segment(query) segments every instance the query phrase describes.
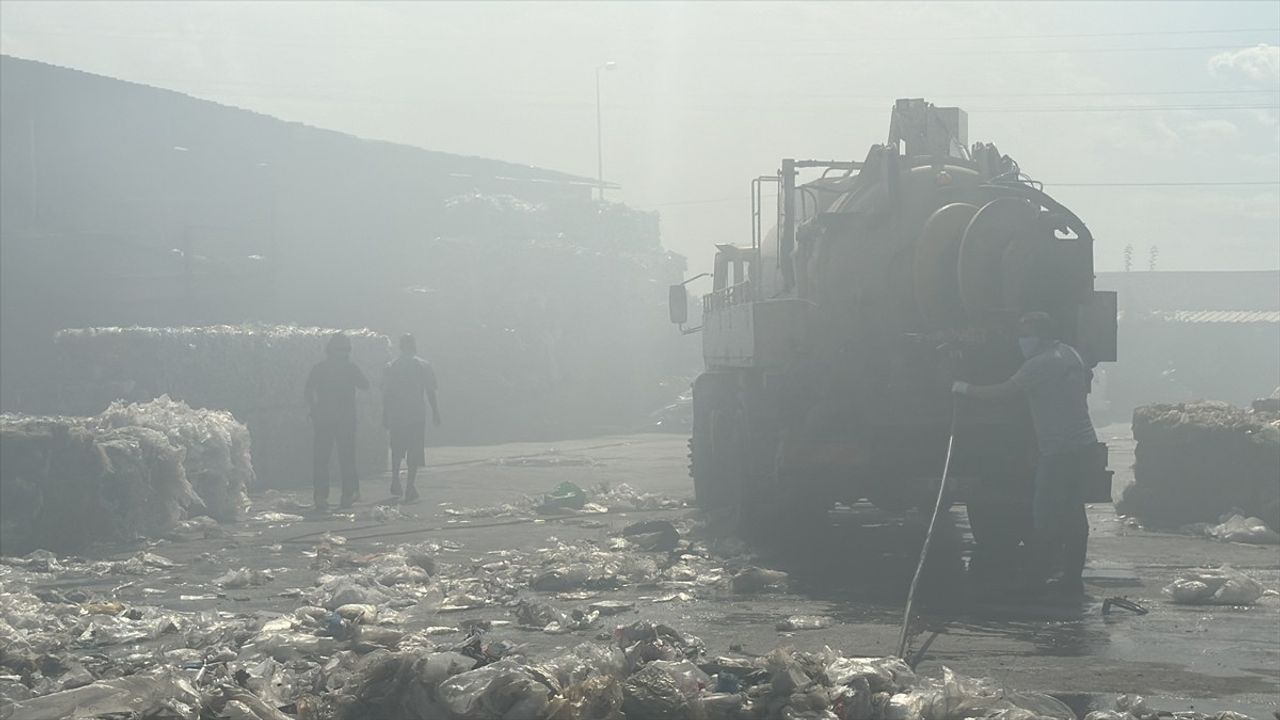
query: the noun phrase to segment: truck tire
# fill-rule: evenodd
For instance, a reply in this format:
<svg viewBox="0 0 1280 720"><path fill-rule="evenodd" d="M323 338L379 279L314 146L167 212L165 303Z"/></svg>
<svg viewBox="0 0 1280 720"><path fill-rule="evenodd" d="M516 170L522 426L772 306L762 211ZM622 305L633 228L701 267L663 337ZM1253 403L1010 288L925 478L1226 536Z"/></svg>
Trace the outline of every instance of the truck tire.
<svg viewBox="0 0 1280 720"><path fill-rule="evenodd" d="M694 415L691 442L691 473L694 483L696 505L701 509L708 511L724 508L734 503L736 493L734 489L740 458L740 426L744 420L738 410L730 378L714 374L704 374L695 381L693 403Z"/></svg>
<svg viewBox="0 0 1280 720"><path fill-rule="evenodd" d="M739 504L740 535L763 553L772 554L812 556L827 544L829 526L828 514L830 499L817 493L817 484L804 482L799 478L786 475L784 456L786 445L776 431L760 431L751 439L751 467L743 476Z"/></svg>

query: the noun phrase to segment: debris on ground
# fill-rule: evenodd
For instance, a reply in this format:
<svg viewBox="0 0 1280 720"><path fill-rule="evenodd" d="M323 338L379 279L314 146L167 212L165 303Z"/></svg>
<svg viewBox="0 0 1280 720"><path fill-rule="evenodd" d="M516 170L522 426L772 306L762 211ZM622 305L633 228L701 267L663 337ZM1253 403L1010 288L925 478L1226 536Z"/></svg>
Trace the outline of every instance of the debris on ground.
<svg viewBox="0 0 1280 720"><path fill-rule="evenodd" d="M595 599L595 593L654 586L669 588L693 601L699 592L762 592L786 588L786 574L734 560L740 571L730 575L676 520L669 525L679 536L680 551L656 555L626 539L627 549L613 549L616 538L568 543L549 537L546 547L495 551L467 561L453 544L426 542L385 545L363 555L345 547L339 534L317 534L312 555L327 558L311 585L279 593L293 603L286 611L173 609L108 592L74 589L84 580L117 576L160 593L179 585L186 603L213 599L221 591L273 582L278 571L236 566L192 576L217 553L186 566L146 549L121 560L93 560L39 551L0 562L0 696L16 709L11 720L67 717L254 720L354 720L358 718L589 720L631 720L635 718L943 720L978 717L1006 720L1069 720L1071 711L1050 696L1001 688L994 682L943 669L940 677L918 676L899 658L851 657L829 647L812 653L781 646L760 657L731 646L727 655L712 655L699 637L642 616L606 624L605 617L637 612L634 600ZM532 631L580 639L550 653L532 653L519 637ZM785 632L828 627L829 617L796 615L778 623ZM444 624L439 618L462 607L513 615L512 621L471 617ZM536 586L551 584L557 597L575 604L562 606L534 596ZM1224 567L1219 589L1241 585ZM669 535L667 527L647 526L644 534Z"/></svg>
<svg viewBox="0 0 1280 720"><path fill-rule="evenodd" d="M1228 566L1223 566L1216 569L1197 569L1186 572L1164 588L1164 592L1174 603L1198 605L1249 605L1254 603L1265 593L1265 589L1257 582L1243 573Z"/></svg>

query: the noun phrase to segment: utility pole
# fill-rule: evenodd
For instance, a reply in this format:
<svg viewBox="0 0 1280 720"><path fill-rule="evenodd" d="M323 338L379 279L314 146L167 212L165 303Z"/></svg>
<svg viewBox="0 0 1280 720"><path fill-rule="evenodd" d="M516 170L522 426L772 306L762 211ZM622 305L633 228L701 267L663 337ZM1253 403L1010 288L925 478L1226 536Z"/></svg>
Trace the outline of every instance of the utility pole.
<svg viewBox="0 0 1280 720"><path fill-rule="evenodd" d="M601 70L613 70L617 64L611 60L595 68L596 94L597 156L598 199L603 201L604 197L603 163L602 144L602 121L601 98Z"/></svg>

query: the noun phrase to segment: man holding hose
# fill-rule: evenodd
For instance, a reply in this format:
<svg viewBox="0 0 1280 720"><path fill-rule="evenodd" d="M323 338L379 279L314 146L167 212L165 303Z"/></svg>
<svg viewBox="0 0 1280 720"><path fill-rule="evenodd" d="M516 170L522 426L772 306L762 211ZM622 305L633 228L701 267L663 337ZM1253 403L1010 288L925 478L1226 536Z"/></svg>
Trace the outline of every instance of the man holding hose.
<svg viewBox="0 0 1280 720"><path fill-rule="evenodd" d="M994 385L973 385L958 381L953 384L953 393L979 400L998 400L1025 394L1028 399L1039 451L1033 506L1034 529L1033 546L1033 566L1050 591L1068 598L1084 595L1082 575L1086 557L1089 528L1084 501L1086 476L1091 472L1097 437L1086 407L1092 372L1075 349L1055 338L1050 316L1040 311L1024 314L1019 323L1019 346L1026 361L1010 380ZM1049 579L1058 565L1063 569L1059 580Z"/></svg>

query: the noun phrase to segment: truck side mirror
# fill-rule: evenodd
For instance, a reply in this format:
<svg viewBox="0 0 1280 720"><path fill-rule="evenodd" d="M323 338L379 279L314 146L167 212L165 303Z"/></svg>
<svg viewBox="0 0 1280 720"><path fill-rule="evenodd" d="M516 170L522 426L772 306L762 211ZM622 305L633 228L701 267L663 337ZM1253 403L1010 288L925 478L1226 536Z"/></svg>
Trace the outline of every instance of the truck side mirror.
<svg viewBox="0 0 1280 720"><path fill-rule="evenodd" d="M678 325L683 325L687 323L688 319L688 297L686 287L682 284L669 286L669 314L671 323Z"/></svg>

